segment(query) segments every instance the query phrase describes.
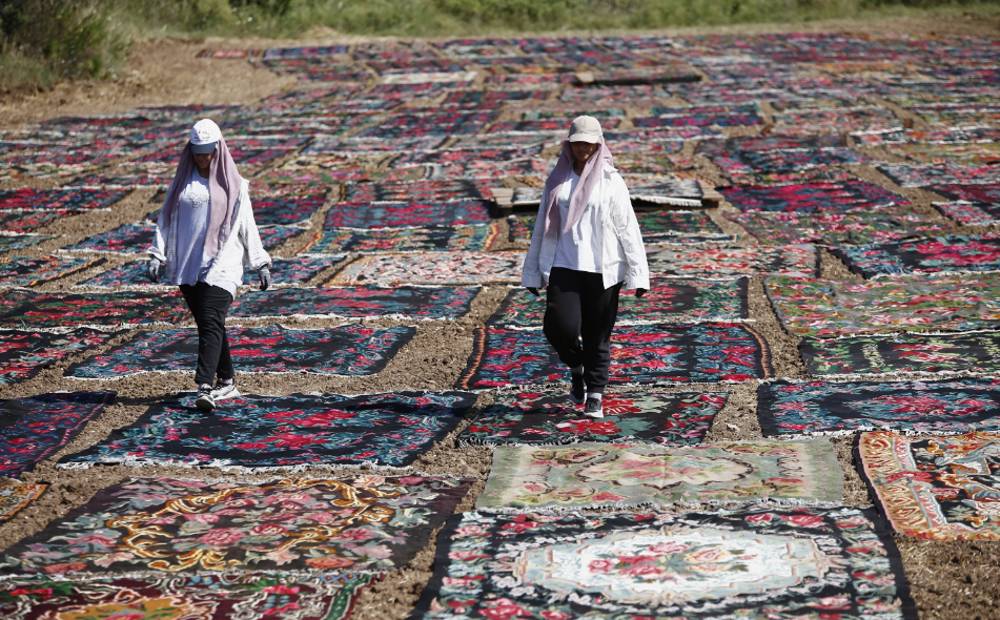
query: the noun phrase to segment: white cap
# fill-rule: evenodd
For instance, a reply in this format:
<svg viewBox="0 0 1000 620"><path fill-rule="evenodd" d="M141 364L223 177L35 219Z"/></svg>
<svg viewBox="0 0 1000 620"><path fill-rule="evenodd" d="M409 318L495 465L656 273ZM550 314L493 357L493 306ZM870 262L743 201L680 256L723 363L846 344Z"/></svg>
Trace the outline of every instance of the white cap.
<svg viewBox="0 0 1000 620"><path fill-rule="evenodd" d="M192 127L190 133L190 142L192 146L192 150L197 153L211 153L214 149L216 144L221 138L221 130L215 122L208 118L197 121Z"/></svg>
<svg viewBox="0 0 1000 620"><path fill-rule="evenodd" d="M572 122L570 127L568 140L571 142L576 142L601 143L603 135L599 121L591 116L583 115L575 118Z"/></svg>

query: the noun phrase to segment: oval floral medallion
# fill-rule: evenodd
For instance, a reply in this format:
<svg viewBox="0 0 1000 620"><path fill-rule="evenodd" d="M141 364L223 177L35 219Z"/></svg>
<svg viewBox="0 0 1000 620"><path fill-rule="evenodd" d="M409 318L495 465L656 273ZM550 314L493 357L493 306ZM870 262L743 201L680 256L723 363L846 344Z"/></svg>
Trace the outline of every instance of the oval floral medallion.
<svg viewBox="0 0 1000 620"><path fill-rule="evenodd" d="M657 605L685 604L694 601L784 590L808 580L821 579L838 560L823 553L814 542L806 538L711 528L666 527L659 530L615 533L598 539L558 544L527 550L515 560L514 573L523 584L543 587L562 595L578 592L597 594L622 603Z"/></svg>

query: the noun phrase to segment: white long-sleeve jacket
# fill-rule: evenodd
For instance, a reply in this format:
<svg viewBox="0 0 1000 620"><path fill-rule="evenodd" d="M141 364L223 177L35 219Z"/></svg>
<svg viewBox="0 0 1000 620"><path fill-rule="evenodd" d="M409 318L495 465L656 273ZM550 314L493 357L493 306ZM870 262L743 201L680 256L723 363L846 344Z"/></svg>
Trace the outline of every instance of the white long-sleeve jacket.
<svg viewBox="0 0 1000 620"><path fill-rule="evenodd" d="M244 268L254 271L271 264L271 258L263 246L253 215L248 182L242 179L235 223L203 279L207 284L225 289L235 298L236 292L243 279ZM148 251L151 256L164 263L165 267L164 281L168 283L180 284L176 270L176 227L165 222L162 208L155 229L153 244Z"/></svg>
<svg viewBox="0 0 1000 620"><path fill-rule="evenodd" d="M624 282L624 289L649 288L649 272L645 251L637 219L632 208L628 190L624 180L618 172L612 169L604 171L604 176L591 195L585 209L598 209L602 225L590 241L594 257L599 257L600 270L605 288L609 288L620 282ZM558 241L558 234L545 235L546 209L549 203L548 192L543 192L542 198L531 241L523 266L522 286L538 288L546 285L554 262Z"/></svg>

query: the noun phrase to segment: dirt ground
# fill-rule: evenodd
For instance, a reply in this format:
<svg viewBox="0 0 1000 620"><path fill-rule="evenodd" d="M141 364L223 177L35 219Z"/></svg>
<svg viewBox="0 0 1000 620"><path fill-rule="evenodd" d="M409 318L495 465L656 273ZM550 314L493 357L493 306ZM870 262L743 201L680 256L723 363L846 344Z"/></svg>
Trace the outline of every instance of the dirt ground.
<svg viewBox="0 0 1000 620"><path fill-rule="evenodd" d="M140 44L118 82L66 84L49 93L0 101L0 127L9 128L62 115L90 115L120 112L140 105L250 103L293 86L294 78L278 76L244 62L197 59L194 54L206 47L224 48L303 44L299 41L203 41L160 40ZM130 424L158 397L191 388L187 374L138 375L115 381L80 381L62 377L65 367L93 354L93 350L77 355L23 383L0 387L0 399L58 390L113 389L121 401L89 424L75 440L22 479L48 482L53 486L43 497L0 528L0 549L42 529L47 523L85 502L99 489L132 476L176 475L201 478L218 478L218 471L179 468L107 466L89 470L60 470L53 465L60 458L97 443L112 430ZM507 289L495 286L483 288L468 315L454 322L419 322L415 338L375 377L323 377L312 375L241 375L240 386L245 393L277 394L312 391L351 393L414 389L452 389L472 350L472 331L494 312ZM1000 594L999 543L935 543L896 536L905 571L922 618L995 618ZM354 617L370 620L406 617L431 574L434 536L409 567L389 574L360 594ZM415 470L472 478L476 483L458 510L469 510L483 486L490 462L489 448L461 446L454 439L467 422L414 463ZM40 253L142 217L149 209L150 192L136 191L110 213L90 213L59 221L40 232L57 235L60 239L31 251ZM802 377L805 371L796 351L797 339L783 331L765 297L759 275L750 283L750 323L770 344L776 376ZM786 28L795 31L844 30L875 32L998 34L1000 20L962 19L943 24L932 20L892 20L884 22L823 22ZM717 417L706 440L754 439L762 436L756 417L755 383L726 386L732 393L728 404ZM872 502L851 458L852 437L833 438L844 473L846 504L871 508ZM856 279L832 254L822 254L821 271L825 278ZM736 233L740 244L753 245L744 230L720 216L724 206L710 214L726 231ZM93 269L43 286L42 290L63 290L95 274ZM927 215L940 218L921 191L904 191ZM282 321L300 327L322 327L338 323L330 320ZM302 241L294 239L274 254L290 256ZM892 190L903 191L873 171L870 179ZM686 385L677 390L720 389L717 385ZM326 33L316 33L309 42L330 41ZM774 31L780 28L763 26L739 30ZM711 178L713 170L699 167L699 176ZM105 349L127 338L124 334L107 344ZM492 397L482 394L478 405L486 405ZM392 325L400 322L382 320L367 323Z"/></svg>

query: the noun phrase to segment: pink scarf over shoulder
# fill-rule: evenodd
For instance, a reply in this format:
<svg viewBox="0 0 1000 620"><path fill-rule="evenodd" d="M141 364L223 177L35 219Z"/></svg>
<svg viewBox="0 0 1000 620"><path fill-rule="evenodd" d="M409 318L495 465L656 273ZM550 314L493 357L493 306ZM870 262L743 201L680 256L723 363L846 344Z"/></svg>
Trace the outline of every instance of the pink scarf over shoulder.
<svg viewBox="0 0 1000 620"><path fill-rule="evenodd" d="M242 179L224 139L220 138L211 161L209 177L210 210L208 226L205 241L205 255L215 258L228 237L234 224L239 202ZM163 220L169 224L175 216L180 195L188 181L195 166L190 144L189 142L183 150L174 178L168 190L162 209Z"/></svg>
<svg viewBox="0 0 1000 620"><path fill-rule="evenodd" d="M613 157L607 145L602 141L597 151L586 163L577 186L570 200L567 220L562 223L560 209L556 207L558 186L571 179L573 172L573 161L569 141L564 141L560 155L554 168L547 178L544 189L547 200L545 215L545 236L559 232L566 233L579 221L594 190L607 171L614 169Z"/></svg>

